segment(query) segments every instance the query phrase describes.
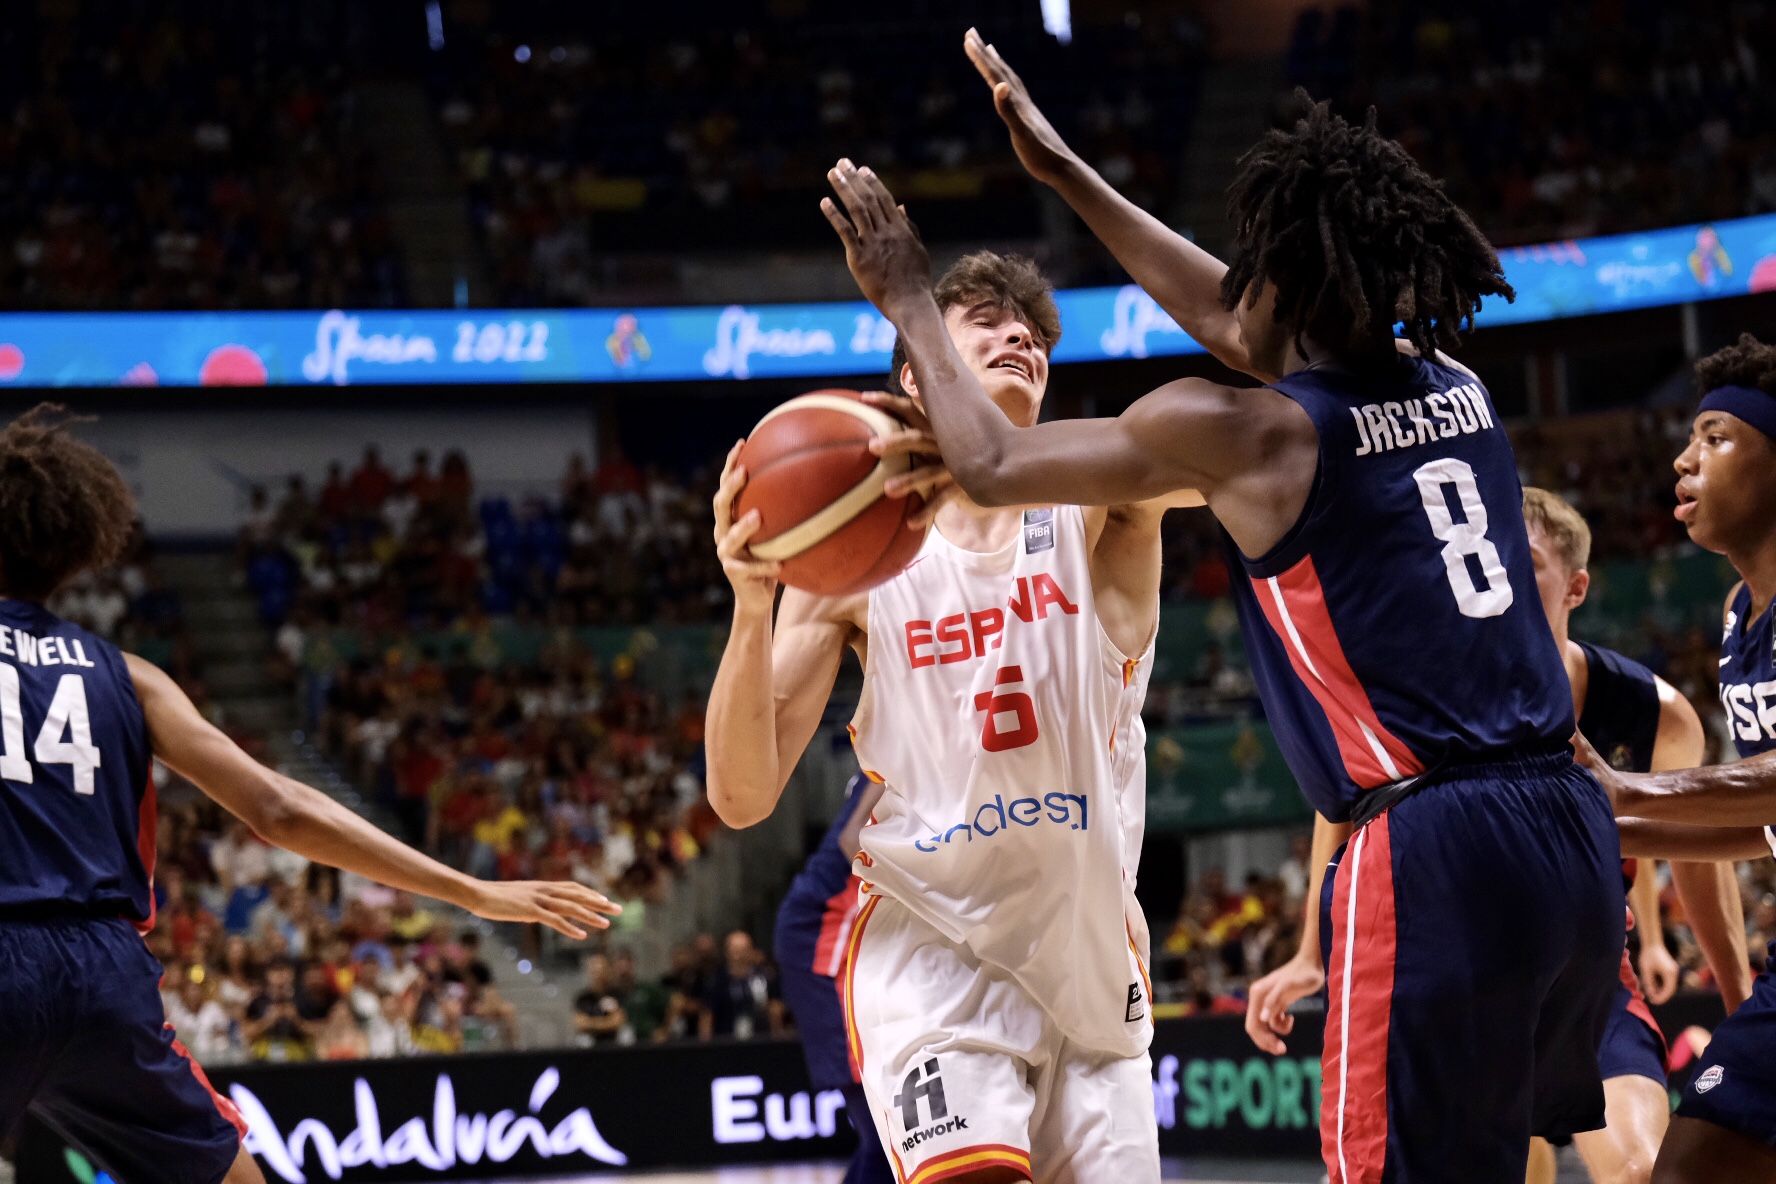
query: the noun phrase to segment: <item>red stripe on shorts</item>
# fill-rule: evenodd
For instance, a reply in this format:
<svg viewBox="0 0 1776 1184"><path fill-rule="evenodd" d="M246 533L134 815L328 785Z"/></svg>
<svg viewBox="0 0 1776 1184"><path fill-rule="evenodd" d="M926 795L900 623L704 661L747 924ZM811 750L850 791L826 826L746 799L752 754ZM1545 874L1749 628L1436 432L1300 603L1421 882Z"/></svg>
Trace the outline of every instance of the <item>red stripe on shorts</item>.
<svg viewBox="0 0 1776 1184"><path fill-rule="evenodd" d="M1322 1152L1331 1184L1380 1184L1386 1162L1388 1127L1387 1058L1396 951L1396 924L1389 821L1385 813L1357 831L1337 872L1332 912L1332 937L1328 984L1328 1012L1323 1060Z"/></svg>
<svg viewBox="0 0 1776 1184"><path fill-rule="evenodd" d="M209 1094L221 1116L235 1128L241 1138L245 1138L248 1132L248 1124L238 1107L229 1099L221 1095L213 1086L201 1066L177 1037L172 1040L172 1048L179 1056L183 1057L197 1080Z"/></svg>

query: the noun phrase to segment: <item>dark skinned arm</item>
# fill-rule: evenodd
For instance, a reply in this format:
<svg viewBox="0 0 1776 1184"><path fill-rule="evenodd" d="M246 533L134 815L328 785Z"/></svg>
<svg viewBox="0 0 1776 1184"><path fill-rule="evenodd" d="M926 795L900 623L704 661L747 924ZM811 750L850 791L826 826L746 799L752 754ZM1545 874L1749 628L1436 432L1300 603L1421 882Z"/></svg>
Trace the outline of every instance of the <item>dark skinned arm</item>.
<svg viewBox="0 0 1776 1184"><path fill-rule="evenodd" d="M1776 752L1735 763L1653 774L1615 773L1612 794L1618 815L1657 821L1684 822L1703 827L1729 828L1744 827L1760 828L1776 815Z"/></svg>
<svg viewBox="0 0 1776 1184"><path fill-rule="evenodd" d="M1752 983L1743 912L1736 873L1732 862L1671 861L1672 878L1687 922L1712 971L1729 1015L1749 996ZM1653 773L1694 767L1706 758L1706 739L1703 725L1692 704L1663 678L1655 680L1660 702L1659 726L1651 763ZM1643 944L1658 941L1656 924L1647 926ZM1655 921L1658 910L1655 896L1650 909L1635 914ZM1641 879L1651 881L1651 868L1642 867ZM1740 834L1741 846L1750 837Z"/></svg>
<svg viewBox="0 0 1776 1184"><path fill-rule="evenodd" d="M1583 735L1574 736L1575 758L1592 772L1609 796L1619 821L1623 819L1625 848L1628 840L1626 820L1684 823L1699 829L1761 828L1776 816L1776 752L1766 753L1735 763L1656 773L1635 774L1612 769ZM1657 850L1636 853L1688 859L1750 858L1744 855L1669 855Z"/></svg>
<svg viewBox="0 0 1776 1184"><path fill-rule="evenodd" d="M1226 366L1266 381L1276 378L1255 368L1241 339L1237 317L1221 303L1221 284L1226 265L1123 196L1069 147L1033 101L1023 81L996 50L971 27L964 39L965 52L992 92L995 108L1007 127L1016 155L1032 177L1052 188L1074 210L1141 288L1197 342Z"/></svg>
<svg viewBox="0 0 1776 1184"><path fill-rule="evenodd" d="M1761 827L1713 826L1618 816L1623 856L1630 858L1660 858L1674 861L1708 862L1759 859L1772 853Z"/></svg>

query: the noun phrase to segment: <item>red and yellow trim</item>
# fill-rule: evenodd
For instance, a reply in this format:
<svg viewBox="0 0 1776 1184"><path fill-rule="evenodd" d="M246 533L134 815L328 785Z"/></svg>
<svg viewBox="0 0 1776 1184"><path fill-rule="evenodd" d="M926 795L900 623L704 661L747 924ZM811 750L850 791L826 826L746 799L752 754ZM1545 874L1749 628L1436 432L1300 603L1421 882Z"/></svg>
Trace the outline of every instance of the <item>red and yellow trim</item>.
<svg viewBox="0 0 1776 1184"><path fill-rule="evenodd" d="M885 784L885 777L880 773L860 766L862 773L871 781L876 784ZM858 731L854 724L846 723L846 730L855 753L858 742Z"/></svg>
<svg viewBox="0 0 1776 1184"><path fill-rule="evenodd" d="M904 1184L935 1184L940 1181L950 1180L980 1169L990 1167L1008 1167L1020 1172L1028 1179L1033 1179L1029 1152L1005 1144L988 1144L954 1150L928 1160L909 1176L904 1176Z"/></svg>
<svg viewBox="0 0 1776 1184"><path fill-rule="evenodd" d="M842 1000L848 1052L854 1077L860 1081L863 1064L862 1044L856 1020L854 1001L856 966L861 940L870 918L882 899L871 894L863 905L852 927L846 950L841 980L842 986ZM862 890L868 893L869 885L864 884Z"/></svg>

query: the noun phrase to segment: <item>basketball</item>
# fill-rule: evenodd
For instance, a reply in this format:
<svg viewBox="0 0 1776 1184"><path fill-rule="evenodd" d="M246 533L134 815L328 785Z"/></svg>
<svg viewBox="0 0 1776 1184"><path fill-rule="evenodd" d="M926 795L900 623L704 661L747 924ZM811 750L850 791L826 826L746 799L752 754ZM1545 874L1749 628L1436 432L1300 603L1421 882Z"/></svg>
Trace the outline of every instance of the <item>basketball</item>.
<svg viewBox="0 0 1776 1184"><path fill-rule="evenodd" d="M755 558L782 562L782 582L817 595L843 595L867 590L903 570L920 549L926 530L907 524L923 503L917 494L894 499L883 495L884 482L912 467L908 455L877 457L868 450L871 439L901 430L905 426L894 415L865 403L857 392L833 389L808 393L785 402L763 418L743 445L738 461L747 470L747 483L736 500L735 518L758 509L762 522L749 547Z"/></svg>

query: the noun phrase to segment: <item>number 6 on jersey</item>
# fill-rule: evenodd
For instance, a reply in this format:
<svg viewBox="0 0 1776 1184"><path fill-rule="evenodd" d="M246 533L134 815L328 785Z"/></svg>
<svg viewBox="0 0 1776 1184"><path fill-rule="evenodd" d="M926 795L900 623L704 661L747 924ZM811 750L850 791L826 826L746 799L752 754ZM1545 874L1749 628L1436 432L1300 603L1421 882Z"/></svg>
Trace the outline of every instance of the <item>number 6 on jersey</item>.
<svg viewBox="0 0 1776 1184"><path fill-rule="evenodd" d="M1023 691L1002 689L1011 686L1021 686L1023 682L1022 666L1008 666L996 671L994 690L979 692L974 699L975 710L986 714L981 735L982 747L989 752L999 752L1030 745L1038 739L1039 732L1033 699ZM1008 730L1000 731L1000 718L1010 714L1015 725Z"/></svg>

